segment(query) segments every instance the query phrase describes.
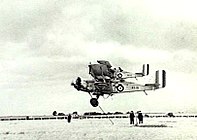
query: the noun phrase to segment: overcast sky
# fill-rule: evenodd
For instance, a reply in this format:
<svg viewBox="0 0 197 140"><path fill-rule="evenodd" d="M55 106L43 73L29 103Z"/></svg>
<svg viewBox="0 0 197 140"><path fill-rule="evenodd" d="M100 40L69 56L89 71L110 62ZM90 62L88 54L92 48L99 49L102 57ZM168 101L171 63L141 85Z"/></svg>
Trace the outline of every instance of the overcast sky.
<svg viewBox="0 0 197 140"><path fill-rule="evenodd" d="M97 108L93 108L89 103L90 97L88 94L75 90L70 84L77 76L87 79L92 78L88 74L88 66L89 62L93 63L97 60L109 60L114 67L119 66L128 71L135 72L141 71L142 64L150 63L150 78L143 79L150 83L154 76L154 72L159 69L165 69L167 73L167 84L166 88L154 91L150 91L148 97L142 92L120 95L116 95L106 100L99 98L100 104L106 112L111 111L120 111L124 112L132 110L136 111L141 110L144 112L156 112L154 111L167 112L171 111L178 112L197 112L197 92L196 88L197 78L197 12L196 6L197 2L194 0L132 0L111 0L99 1L93 0L89 1L71 0L26 0L20 1L6 0L2 0L0 4L0 111L0 115L22 115L51 114L54 110L67 113L77 111L81 113L91 111L101 111Z"/></svg>

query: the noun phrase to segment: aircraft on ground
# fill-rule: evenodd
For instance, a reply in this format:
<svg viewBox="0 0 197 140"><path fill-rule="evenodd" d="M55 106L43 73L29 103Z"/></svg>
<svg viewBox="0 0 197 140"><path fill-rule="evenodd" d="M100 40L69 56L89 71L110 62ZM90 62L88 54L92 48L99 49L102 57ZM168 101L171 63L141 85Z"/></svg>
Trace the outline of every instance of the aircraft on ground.
<svg viewBox="0 0 197 140"><path fill-rule="evenodd" d="M134 78L141 77L149 75L149 64L143 64L142 72L137 73L133 73L125 71L121 68L120 67L111 69L113 68L109 62L110 61L101 60L97 60L98 64L90 64L88 65L89 69L89 74L94 78L90 80L81 80L80 76L76 79L75 83L73 82L70 84L79 91L81 91L88 92L91 97L90 102L90 103L93 107L97 107L99 104L98 100L100 96L102 96L106 95L111 96L117 94L127 93L132 92L142 91L146 93L147 90L155 90L160 88L164 88L166 85L166 74L165 70L157 71L155 73L155 82L150 84L145 84L143 85L138 83L127 81L125 80L129 78Z"/></svg>

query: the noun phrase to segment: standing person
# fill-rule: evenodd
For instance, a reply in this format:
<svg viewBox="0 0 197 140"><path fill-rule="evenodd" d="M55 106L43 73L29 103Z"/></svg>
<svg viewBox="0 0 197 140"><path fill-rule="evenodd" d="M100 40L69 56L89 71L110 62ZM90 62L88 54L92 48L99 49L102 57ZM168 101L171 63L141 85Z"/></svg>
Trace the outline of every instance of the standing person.
<svg viewBox="0 0 197 140"><path fill-rule="evenodd" d="M69 114L67 119L69 124L71 121L71 114Z"/></svg>
<svg viewBox="0 0 197 140"><path fill-rule="evenodd" d="M143 123L143 115L140 110L138 113L139 124Z"/></svg>
<svg viewBox="0 0 197 140"><path fill-rule="evenodd" d="M133 111L131 111L129 116L130 118L130 124L134 124L134 120L135 116Z"/></svg>

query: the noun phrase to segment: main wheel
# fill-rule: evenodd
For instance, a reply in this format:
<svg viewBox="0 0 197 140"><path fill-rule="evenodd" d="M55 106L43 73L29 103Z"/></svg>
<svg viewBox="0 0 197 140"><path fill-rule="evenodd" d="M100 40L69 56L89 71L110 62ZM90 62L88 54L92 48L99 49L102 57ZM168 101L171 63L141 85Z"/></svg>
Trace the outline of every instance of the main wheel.
<svg viewBox="0 0 197 140"><path fill-rule="evenodd" d="M93 107L97 107L99 103L97 99L96 98L92 98L91 100L90 98L90 103Z"/></svg>

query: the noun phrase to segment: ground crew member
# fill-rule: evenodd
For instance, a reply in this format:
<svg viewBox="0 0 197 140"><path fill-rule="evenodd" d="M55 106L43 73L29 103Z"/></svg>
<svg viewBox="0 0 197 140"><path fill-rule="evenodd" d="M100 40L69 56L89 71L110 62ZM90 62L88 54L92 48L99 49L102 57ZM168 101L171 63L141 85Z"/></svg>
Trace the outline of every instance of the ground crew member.
<svg viewBox="0 0 197 140"><path fill-rule="evenodd" d="M69 124L71 121L71 114L69 114L67 120Z"/></svg>
<svg viewBox="0 0 197 140"><path fill-rule="evenodd" d="M133 111L131 111L129 116L130 118L130 124L134 124L134 120L135 116Z"/></svg>

